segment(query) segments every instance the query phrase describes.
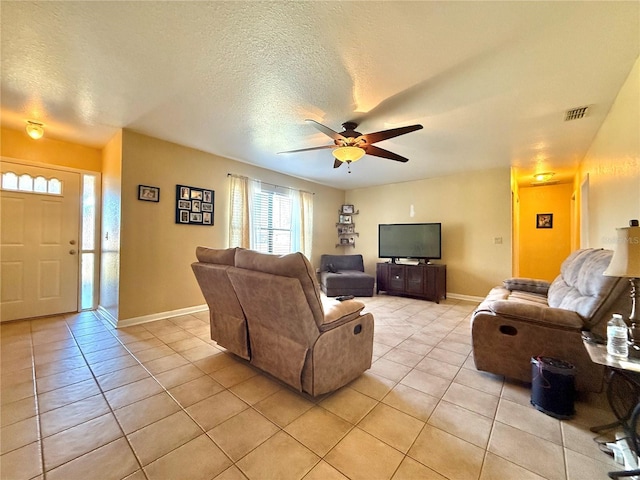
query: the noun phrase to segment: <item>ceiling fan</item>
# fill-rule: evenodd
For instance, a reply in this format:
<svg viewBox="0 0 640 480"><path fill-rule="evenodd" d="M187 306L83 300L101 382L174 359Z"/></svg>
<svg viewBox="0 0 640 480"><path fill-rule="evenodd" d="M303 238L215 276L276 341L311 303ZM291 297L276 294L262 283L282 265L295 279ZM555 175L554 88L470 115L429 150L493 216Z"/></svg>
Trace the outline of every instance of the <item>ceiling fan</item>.
<svg viewBox="0 0 640 480"><path fill-rule="evenodd" d="M306 122L310 122L313 126L334 140L334 144L282 152L278 153L294 153L322 149L333 149L332 153L335 159L333 168L337 168L344 163L349 164L358 160L366 154L370 155L402 162L408 162L407 158L373 145L375 143L409 133L424 128L420 124L396 128L373 133L365 134L356 131L358 124L353 122L346 122L342 124L344 131L339 133L326 126L315 121L307 119Z"/></svg>

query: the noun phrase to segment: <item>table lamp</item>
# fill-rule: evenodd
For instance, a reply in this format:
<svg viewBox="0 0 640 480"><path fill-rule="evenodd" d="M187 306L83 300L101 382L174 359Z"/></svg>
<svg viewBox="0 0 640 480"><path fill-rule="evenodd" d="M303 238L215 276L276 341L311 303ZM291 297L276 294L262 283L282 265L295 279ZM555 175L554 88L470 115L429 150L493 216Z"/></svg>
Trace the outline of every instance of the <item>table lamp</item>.
<svg viewBox="0 0 640 480"><path fill-rule="evenodd" d="M631 286L631 298L632 302L631 313L629 318L630 334L634 344L640 345L640 315L638 311L640 294L640 228L638 220L630 220L630 227L617 228L617 241L615 250L611 262L603 274L609 276L624 277L628 278Z"/></svg>

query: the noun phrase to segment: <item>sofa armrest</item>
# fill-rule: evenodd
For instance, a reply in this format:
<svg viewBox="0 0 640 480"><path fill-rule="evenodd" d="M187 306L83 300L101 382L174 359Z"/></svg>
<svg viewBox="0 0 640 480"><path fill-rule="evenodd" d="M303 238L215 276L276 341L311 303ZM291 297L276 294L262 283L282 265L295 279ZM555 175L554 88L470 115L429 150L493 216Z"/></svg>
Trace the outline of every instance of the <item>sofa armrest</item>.
<svg viewBox="0 0 640 480"><path fill-rule="evenodd" d="M520 277L515 277L503 281L504 287L511 291L522 291L539 294L547 295L550 286L550 282L543 280Z"/></svg>
<svg viewBox="0 0 640 480"><path fill-rule="evenodd" d="M484 313L488 313L487 310L495 315L507 318L558 328L573 330L579 330L583 328L584 324L582 317L574 311L511 301L505 301L501 300L488 304Z"/></svg>
<svg viewBox="0 0 640 480"><path fill-rule="evenodd" d="M319 327L321 332L333 329L350 321L360 316L361 313L365 306L362 302L355 300L346 300L341 302L334 299L323 297L322 300L324 312L324 318L322 323Z"/></svg>

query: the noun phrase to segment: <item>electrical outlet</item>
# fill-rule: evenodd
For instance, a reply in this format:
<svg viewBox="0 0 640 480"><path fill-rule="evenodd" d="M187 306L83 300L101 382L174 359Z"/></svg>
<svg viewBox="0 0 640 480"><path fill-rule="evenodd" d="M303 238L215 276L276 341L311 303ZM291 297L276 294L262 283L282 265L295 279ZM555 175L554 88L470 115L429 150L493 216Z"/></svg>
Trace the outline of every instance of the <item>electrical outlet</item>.
<svg viewBox="0 0 640 480"><path fill-rule="evenodd" d="M503 242L503 237L494 237L494 244L502 244Z"/></svg>

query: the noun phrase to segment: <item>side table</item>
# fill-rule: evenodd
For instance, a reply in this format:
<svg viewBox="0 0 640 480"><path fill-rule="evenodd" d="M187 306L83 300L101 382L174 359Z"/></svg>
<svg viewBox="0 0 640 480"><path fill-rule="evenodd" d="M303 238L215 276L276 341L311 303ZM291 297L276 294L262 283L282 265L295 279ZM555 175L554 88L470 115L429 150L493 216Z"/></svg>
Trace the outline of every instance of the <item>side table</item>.
<svg viewBox="0 0 640 480"><path fill-rule="evenodd" d="M592 361L605 366L609 373L607 392L607 399L617 420L610 424L592 427L590 431L597 432L608 430L619 426L623 428L629 438L630 446L637 455L640 450L640 432L638 428L640 417L640 359L631 358L627 359L617 358L607 355L606 346L583 341L584 345ZM640 468L635 469L609 472L608 476L613 479L640 475Z"/></svg>

